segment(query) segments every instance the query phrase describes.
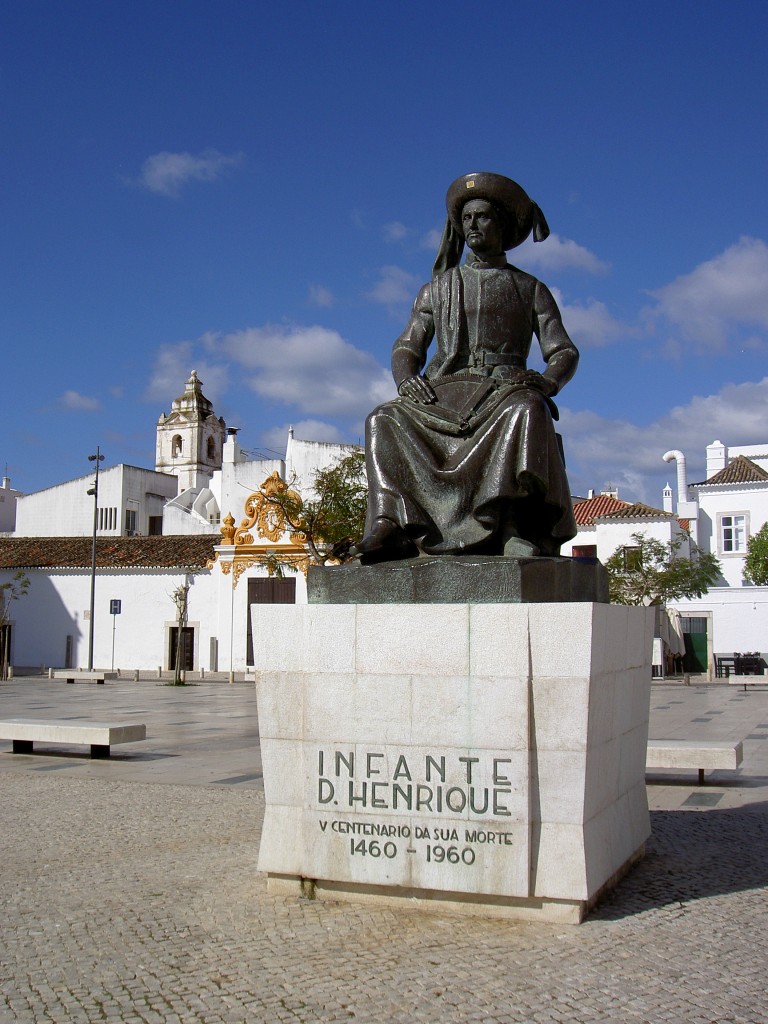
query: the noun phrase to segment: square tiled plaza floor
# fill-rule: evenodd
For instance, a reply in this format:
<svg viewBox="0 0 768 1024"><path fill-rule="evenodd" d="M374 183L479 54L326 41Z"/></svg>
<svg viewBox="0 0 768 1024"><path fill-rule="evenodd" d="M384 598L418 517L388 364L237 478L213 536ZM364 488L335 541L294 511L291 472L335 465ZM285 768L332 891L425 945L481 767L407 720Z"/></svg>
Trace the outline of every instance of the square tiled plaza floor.
<svg viewBox="0 0 768 1024"><path fill-rule="evenodd" d="M91 761L87 747L42 745L39 752L19 758L0 755L0 770L54 772L63 777L200 785L212 784L250 786L262 784L254 683L196 683L178 687L156 681L67 684L63 679L54 681L31 677L0 684L0 718L19 717L46 719L143 722L146 726L146 741L114 746L108 762ZM10 750L10 742L0 741L0 752Z"/></svg>
<svg viewBox="0 0 768 1024"><path fill-rule="evenodd" d="M46 748L46 753L15 755L0 741L0 1023L221 1024L531 1024L535 1022L638 1024L766 1024L768 1015L762 951L768 943L768 690L741 693L731 686L653 685L650 734L656 737L743 740L745 760L739 772L710 772L700 788L694 772L648 774L653 833L644 859L579 927L469 919L434 913L270 896L255 866L264 808L254 685L213 683L174 689L151 681L95 685L19 679L0 685L0 717L123 719L147 723L147 740L114 748L111 761L92 761L75 747Z"/></svg>
<svg viewBox="0 0 768 1024"><path fill-rule="evenodd" d="M745 690L735 685L719 684L690 685L653 684L651 695L649 734L654 739L712 740L743 743L743 765L736 771L714 771L706 773L704 789L698 788L695 770L677 773L657 770L647 772L650 808L667 809L682 807L758 808L768 803L768 686Z"/></svg>

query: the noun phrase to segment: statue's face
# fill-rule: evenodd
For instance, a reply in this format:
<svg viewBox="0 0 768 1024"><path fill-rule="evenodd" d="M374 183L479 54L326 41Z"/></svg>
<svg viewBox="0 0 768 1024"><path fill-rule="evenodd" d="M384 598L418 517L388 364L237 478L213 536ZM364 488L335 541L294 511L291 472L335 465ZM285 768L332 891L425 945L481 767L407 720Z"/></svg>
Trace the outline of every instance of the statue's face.
<svg viewBox="0 0 768 1024"><path fill-rule="evenodd" d="M462 230L467 244L474 253L488 255L495 255L503 252L502 241L502 225L499 217L491 203L483 199L469 200L462 208Z"/></svg>

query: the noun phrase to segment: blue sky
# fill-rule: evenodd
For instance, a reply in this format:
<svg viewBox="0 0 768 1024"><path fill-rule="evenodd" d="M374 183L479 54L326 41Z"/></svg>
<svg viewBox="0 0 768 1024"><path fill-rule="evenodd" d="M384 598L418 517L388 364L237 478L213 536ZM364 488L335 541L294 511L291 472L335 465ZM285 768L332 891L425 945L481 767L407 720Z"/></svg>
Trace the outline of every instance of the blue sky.
<svg viewBox="0 0 768 1024"><path fill-rule="evenodd" d="M4 183L0 196L4 425L1 455L13 486L27 493L88 472L87 456L100 444L107 464L154 465L155 424L195 367L214 405L248 450L280 449L290 423L303 438L358 441L369 409L392 393L388 356L419 287L430 275L449 182L471 170L493 170L517 179L547 214L552 236L514 251L510 260L544 280L558 297L566 326L583 355L579 371L558 399L572 490L578 494L613 483L624 498L660 505L662 485L675 474L660 458L670 448L686 452L691 481L704 478L704 446L716 438L732 445L768 441L768 204L765 197L768 5L762 2L530 3L314 3L27 0L4 6L0 39L0 135Z"/></svg>

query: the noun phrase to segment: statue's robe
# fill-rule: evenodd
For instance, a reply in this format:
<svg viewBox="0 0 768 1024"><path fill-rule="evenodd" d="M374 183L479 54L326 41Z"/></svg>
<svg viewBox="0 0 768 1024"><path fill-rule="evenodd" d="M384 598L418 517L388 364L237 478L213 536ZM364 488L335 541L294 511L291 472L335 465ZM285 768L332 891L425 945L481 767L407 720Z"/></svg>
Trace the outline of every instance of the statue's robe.
<svg viewBox="0 0 768 1024"><path fill-rule="evenodd" d="M393 348L393 372L397 383L422 371L438 395L436 404L423 405L404 397L382 404L369 416L366 426L367 471L369 488L367 533L380 516L393 521L427 554L503 553L507 540L519 536L544 555L558 554L561 544L577 534L560 442L552 420L558 416L554 403L535 388L514 382L525 366L535 334L547 366L545 373L557 391L574 373L579 354L564 329L555 300L543 283L504 262L490 267L476 260L436 275L418 294L409 324ZM434 338L436 349L425 370L427 351Z"/></svg>

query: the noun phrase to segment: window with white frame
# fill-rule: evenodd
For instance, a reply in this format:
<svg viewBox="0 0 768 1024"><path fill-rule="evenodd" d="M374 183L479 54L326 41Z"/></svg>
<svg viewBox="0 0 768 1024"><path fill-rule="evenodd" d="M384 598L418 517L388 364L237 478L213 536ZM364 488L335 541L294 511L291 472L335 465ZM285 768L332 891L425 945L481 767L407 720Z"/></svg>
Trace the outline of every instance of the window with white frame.
<svg viewBox="0 0 768 1024"><path fill-rule="evenodd" d="M744 513L734 513L730 514L720 514L719 519L720 554L745 554L747 550L748 526L748 515Z"/></svg>

